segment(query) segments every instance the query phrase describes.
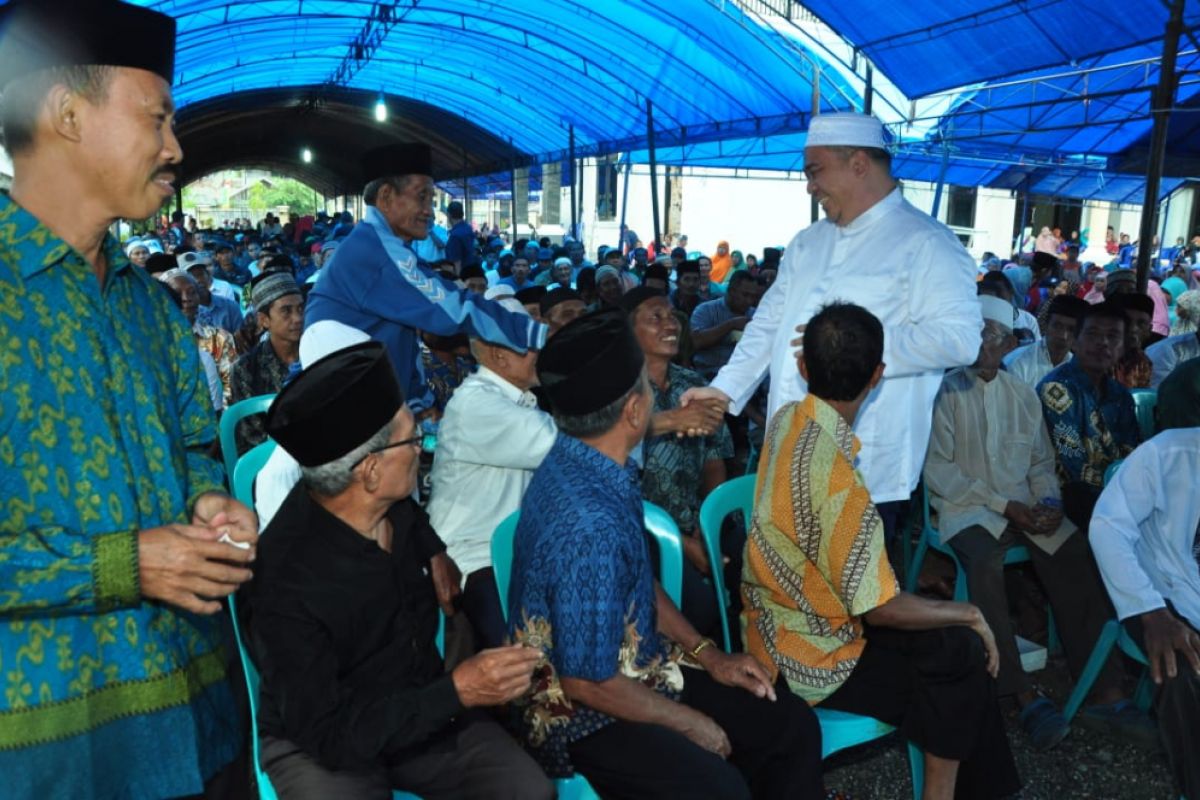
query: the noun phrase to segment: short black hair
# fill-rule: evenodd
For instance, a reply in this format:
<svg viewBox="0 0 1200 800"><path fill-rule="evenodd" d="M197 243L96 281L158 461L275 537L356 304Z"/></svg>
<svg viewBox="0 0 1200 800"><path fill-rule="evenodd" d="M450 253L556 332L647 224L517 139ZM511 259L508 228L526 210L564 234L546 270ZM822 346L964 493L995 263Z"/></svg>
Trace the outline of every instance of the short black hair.
<svg viewBox="0 0 1200 800"><path fill-rule="evenodd" d="M803 355L807 368L808 391L820 399L846 402L855 400L866 389L875 370L882 361L884 338L883 327L879 319L862 307L849 303L835 302L824 306L808 322L804 334Z"/></svg>
<svg viewBox="0 0 1200 800"><path fill-rule="evenodd" d="M743 282L754 282L754 277L747 270L737 270L729 277L728 288L731 289Z"/></svg>

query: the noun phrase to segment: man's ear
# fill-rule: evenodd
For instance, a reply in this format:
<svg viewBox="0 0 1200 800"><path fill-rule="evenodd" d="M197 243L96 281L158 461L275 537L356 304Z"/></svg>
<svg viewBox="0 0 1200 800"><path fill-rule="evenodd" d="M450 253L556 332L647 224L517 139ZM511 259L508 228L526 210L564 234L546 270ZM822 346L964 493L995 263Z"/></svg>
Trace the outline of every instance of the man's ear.
<svg viewBox="0 0 1200 800"><path fill-rule="evenodd" d="M623 416L628 424L635 429L639 429L649 410L646 405L646 394L643 390L644 386L639 384L639 391L633 392L626 401L623 411Z"/></svg>
<svg viewBox="0 0 1200 800"><path fill-rule="evenodd" d="M80 114L83 98L63 84L55 84L48 93L41 107L39 115L48 115L49 122L54 131L63 138L73 142L80 142L82 135Z"/></svg>
<svg viewBox="0 0 1200 800"><path fill-rule="evenodd" d="M873 390L879 383L883 377L886 365L881 361L876 367L872 374L871 378L868 385L868 390Z"/></svg>

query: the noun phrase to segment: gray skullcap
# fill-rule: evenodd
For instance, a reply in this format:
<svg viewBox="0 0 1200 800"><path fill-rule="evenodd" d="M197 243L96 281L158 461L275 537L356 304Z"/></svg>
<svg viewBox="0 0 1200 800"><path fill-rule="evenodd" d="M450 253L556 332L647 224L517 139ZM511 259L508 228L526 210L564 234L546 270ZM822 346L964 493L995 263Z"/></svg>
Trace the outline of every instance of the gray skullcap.
<svg viewBox="0 0 1200 800"><path fill-rule="evenodd" d="M255 309L260 311L265 309L273 302L281 297L291 294L302 295L301 291L293 276L289 273L283 271L265 274L252 288L252 297Z"/></svg>

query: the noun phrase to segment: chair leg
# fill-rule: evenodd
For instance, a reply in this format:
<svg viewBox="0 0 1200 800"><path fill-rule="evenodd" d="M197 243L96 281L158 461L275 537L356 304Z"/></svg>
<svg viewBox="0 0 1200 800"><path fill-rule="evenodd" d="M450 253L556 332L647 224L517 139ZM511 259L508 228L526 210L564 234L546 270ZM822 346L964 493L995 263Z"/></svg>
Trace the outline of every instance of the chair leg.
<svg viewBox="0 0 1200 800"><path fill-rule="evenodd" d="M1069 723L1082 705L1106 661L1121 632L1120 623L1114 619L1105 624L1089 658L1064 708L1064 716Z"/></svg>
<svg viewBox="0 0 1200 800"><path fill-rule="evenodd" d="M908 757L910 765L910 771L913 787L913 800L921 800L923 792L924 774L924 754L917 746L910 742L907 745Z"/></svg>

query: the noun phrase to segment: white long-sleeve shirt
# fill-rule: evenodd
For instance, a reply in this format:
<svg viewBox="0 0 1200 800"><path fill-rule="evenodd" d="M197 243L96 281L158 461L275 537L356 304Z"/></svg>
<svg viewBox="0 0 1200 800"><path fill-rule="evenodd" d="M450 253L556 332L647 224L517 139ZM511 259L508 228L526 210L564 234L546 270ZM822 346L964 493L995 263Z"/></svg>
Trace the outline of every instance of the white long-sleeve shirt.
<svg viewBox="0 0 1200 800"><path fill-rule="evenodd" d="M1200 526L1200 427L1166 430L1138 447L1124 462L1101 495L1093 513L1089 534L1092 550L1120 620L1164 607L1168 599L1193 628L1200 630L1200 566L1193 551Z"/></svg>
<svg viewBox="0 0 1200 800"><path fill-rule="evenodd" d="M490 543L494 528L520 506L521 499L535 471L555 441L557 430L551 416L538 409L533 393L519 389L484 366L460 384L449 401L439 427L438 440L431 477L431 495L427 508L431 523L465 578L475 571L491 566Z"/></svg>
<svg viewBox="0 0 1200 800"><path fill-rule="evenodd" d="M854 429L862 444L858 463L875 503L908 499L920 476L930 432L933 404L945 370L974 363L979 351L983 321L977 296L975 262L948 228L909 204L897 189L845 227L824 219L799 232L786 249L777 280L765 295L729 362L710 384L730 397L732 413L738 413L770 370L769 414L807 394L807 387L799 373L791 343L797 326L806 323L823 305L836 300L860 304L880 319L885 329L884 378L860 410Z"/></svg>
<svg viewBox="0 0 1200 800"><path fill-rule="evenodd" d="M1032 388L1036 388L1037 384L1058 365L1052 362L1045 340L1041 339L1030 344L1019 347L1004 357L1003 362L1007 371L1013 376ZM1062 363L1069 361L1073 356L1069 351Z"/></svg>
<svg viewBox="0 0 1200 800"><path fill-rule="evenodd" d="M1200 333L1187 333L1166 338L1148 347L1145 352L1152 364L1151 388L1157 389L1166 378L1180 363L1200 356Z"/></svg>

